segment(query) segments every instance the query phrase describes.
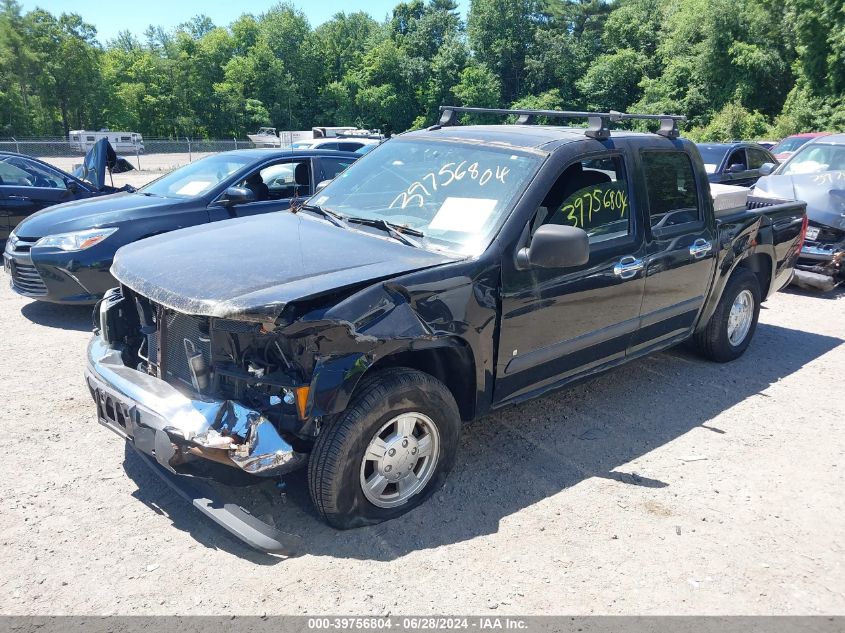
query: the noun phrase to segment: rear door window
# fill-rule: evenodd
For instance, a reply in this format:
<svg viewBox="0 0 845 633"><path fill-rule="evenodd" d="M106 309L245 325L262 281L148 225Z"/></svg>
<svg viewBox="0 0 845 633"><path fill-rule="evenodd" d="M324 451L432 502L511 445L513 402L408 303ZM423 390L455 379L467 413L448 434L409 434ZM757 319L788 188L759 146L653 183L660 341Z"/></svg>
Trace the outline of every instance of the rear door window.
<svg viewBox="0 0 845 633"><path fill-rule="evenodd" d="M683 224L702 220L694 171L690 158L685 152L671 151L645 151L642 155L651 227L656 230L672 227Z"/></svg>

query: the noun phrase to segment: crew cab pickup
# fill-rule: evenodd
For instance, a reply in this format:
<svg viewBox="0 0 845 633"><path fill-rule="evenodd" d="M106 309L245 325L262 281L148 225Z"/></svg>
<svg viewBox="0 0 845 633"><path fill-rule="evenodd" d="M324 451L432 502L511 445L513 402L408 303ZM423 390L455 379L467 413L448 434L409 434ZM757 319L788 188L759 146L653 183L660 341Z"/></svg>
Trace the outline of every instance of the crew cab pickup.
<svg viewBox="0 0 845 633"><path fill-rule="evenodd" d="M461 423L691 338L704 356L720 363L738 358L752 341L761 302L790 281L806 228L804 203L751 197L743 207L715 216L706 172L696 146L678 137L675 117L661 117L660 133L610 132L613 114L591 114L588 128L531 125L533 114L578 116L572 113L518 111L520 124L469 126L455 124L461 109L449 107L437 126L396 136L355 163L298 209L180 230L120 248L111 271L120 283L99 305L99 332L89 344L86 378L102 423L123 435L161 475L177 487L234 472L256 477L280 477L307 463L310 494L320 516L339 529L391 520L423 502L441 485L456 459ZM211 503L207 493L191 496L198 508L255 547L272 552L287 546L275 531L231 504Z"/></svg>

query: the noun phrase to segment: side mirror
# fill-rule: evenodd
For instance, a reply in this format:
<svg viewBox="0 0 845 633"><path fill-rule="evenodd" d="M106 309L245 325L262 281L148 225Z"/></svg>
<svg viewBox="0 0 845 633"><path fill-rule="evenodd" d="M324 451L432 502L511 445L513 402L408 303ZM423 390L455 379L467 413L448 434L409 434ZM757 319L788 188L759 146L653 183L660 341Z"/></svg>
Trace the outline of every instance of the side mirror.
<svg viewBox="0 0 845 633"><path fill-rule="evenodd" d="M326 187L332 180L333 179L327 179L319 182L316 187L315 192L316 193L320 191Z"/></svg>
<svg viewBox="0 0 845 633"><path fill-rule="evenodd" d="M728 169L728 173L740 173L746 171L747 169L745 165L737 163L730 165Z"/></svg>
<svg viewBox="0 0 845 633"><path fill-rule="evenodd" d="M220 200L220 204L223 206L236 206L234 205L249 203L255 201L255 194L250 189L243 187L235 187L233 186L226 189L223 196Z"/></svg>
<svg viewBox="0 0 845 633"><path fill-rule="evenodd" d="M69 178L66 178L64 182L66 188L70 193L75 194L79 192L79 186L76 181Z"/></svg>
<svg viewBox="0 0 845 633"><path fill-rule="evenodd" d="M530 246L520 249L516 258L517 267L522 270L533 267L542 268L564 268L580 266L586 264L589 260L589 241L588 234L582 229L570 226L547 224L538 228L531 241Z"/></svg>
<svg viewBox="0 0 845 633"><path fill-rule="evenodd" d="M760 166L758 170L761 176L765 176L769 175L776 169L777 165L770 162L766 162Z"/></svg>

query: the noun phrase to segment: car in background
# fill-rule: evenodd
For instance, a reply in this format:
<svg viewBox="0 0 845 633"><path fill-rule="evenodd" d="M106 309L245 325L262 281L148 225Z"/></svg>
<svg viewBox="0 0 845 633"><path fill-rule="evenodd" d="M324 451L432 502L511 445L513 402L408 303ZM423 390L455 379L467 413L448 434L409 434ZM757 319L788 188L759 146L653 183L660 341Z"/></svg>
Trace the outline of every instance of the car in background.
<svg viewBox="0 0 845 633"><path fill-rule="evenodd" d="M12 152L0 152L0 245L5 243L11 232L21 221L40 210L58 204L114 193L119 190L105 183L106 169L117 171L127 171L125 161L117 157L106 140L89 151L82 166L72 175L34 157ZM117 170L118 162L121 168Z"/></svg>
<svg viewBox="0 0 845 633"><path fill-rule="evenodd" d="M770 152L758 144L750 142L733 142L731 143L698 143L697 147L702 157L708 178L711 183L725 184L748 187L754 185L761 175L761 167L768 163L775 166L779 163Z"/></svg>
<svg viewBox="0 0 845 633"><path fill-rule="evenodd" d="M828 291L845 280L845 134L827 134L811 140L798 149L788 160L770 174L760 179L754 189L754 195L759 198L795 198L806 202L809 222L804 243L797 263L794 281L800 286Z"/></svg>
<svg viewBox="0 0 845 633"><path fill-rule="evenodd" d="M777 146L778 141L768 140L759 140L755 142L762 147L768 150L771 150L776 144Z"/></svg>
<svg viewBox="0 0 845 633"><path fill-rule="evenodd" d="M338 132L336 136L324 137L318 137L294 142L291 147L295 149L319 149L357 152L363 148L373 149L386 139L382 134L365 131L359 132Z"/></svg>
<svg viewBox="0 0 845 633"><path fill-rule="evenodd" d="M778 160L782 162L788 158L802 146L813 139L828 135L828 132L812 132L808 133L802 133L789 136L783 139L770 150Z"/></svg>
<svg viewBox="0 0 845 633"><path fill-rule="evenodd" d="M365 139L352 139L348 140L339 138L332 137L330 138L322 138L312 139L294 142L291 146L292 149L314 149L344 151L353 152L368 144L377 144L376 142Z"/></svg>
<svg viewBox="0 0 845 633"><path fill-rule="evenodd" d="M185 227L286 209L297 200L312 196L318 182L332 179L360 157L355 153L320 150L251 149L220 153L201 159L169 173L137 190L125 191L108 196L65 203L36 213L18 224L6 244L3 259L13 290L26 297L49 302L84 304L96 302L115 282L109 271L116 249L132 242Z"/></svg>

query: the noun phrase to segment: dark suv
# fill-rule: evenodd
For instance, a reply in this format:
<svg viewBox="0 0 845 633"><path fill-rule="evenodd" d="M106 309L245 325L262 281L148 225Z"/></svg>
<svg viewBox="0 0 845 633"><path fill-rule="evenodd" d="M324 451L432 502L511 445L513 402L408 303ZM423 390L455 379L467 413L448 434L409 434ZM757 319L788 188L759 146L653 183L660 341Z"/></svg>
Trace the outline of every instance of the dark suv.
<svg viewBox="0 0 845 633"><path fill-rule="evenodd" d="M730 143L699 143L697 146L702 158L710 182L715 183L749 187L754 185L761 176L771 173L779 163L772 153L756 143L746 142L734 142Z"/></svg>

